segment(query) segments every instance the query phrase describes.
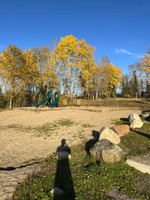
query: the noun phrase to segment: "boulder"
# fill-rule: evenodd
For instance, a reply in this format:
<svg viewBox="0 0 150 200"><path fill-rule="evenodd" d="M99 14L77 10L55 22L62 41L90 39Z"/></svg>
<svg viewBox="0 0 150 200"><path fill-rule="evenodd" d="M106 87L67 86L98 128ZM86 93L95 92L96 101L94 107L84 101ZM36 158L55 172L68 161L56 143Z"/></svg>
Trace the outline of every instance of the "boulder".
<svg viewBox="0 0 150 200"><path fill-rule="evenodd" d="M128 118L129 122L132 123L132 121L137 120L141 120L141 119L137 113L133 113L129 115Z"/></svg>
<svg viewBox="0 0 150 200"><path fill-rule="evenodd" d="M100 140L94 144L94 145L90 150L90 154L94 156L97 162L98 161L106 163L111 163L120 161L121 158L123 154L123 150L120 147L106 139L101 139L103 140Z"/></svg>
<svg viewBox="0 0 150 200"><path fill-rule="evenodd" d="M143 123L141 119L137 113L132 113L134 114L130 114L128 118L128 119L130 123L130 127L133 128L141 128L143 125Z"/></svg>
<svg viewBox="0 0 150 200"><path fill-rule="evenodd" d="M113 188L107 192L107 196L112 198L116 200L136 200L136 199L128 197L127 195L124 195L119 192L118 189L114 188Z"/></svg>
<svg viewBox="0 0 150 200"><path fill-rule="evenodd" d="M115 144L119 144L120 142L120 138L114 131L107 127L103 127L100 131L100 135L99 140L104 139L110 140L111 142Z"/></svg>
<svg viewBox="0 0 150 200"><path fill-rule="evenodd" d="M131 128L141 128L143 126L143 122L142 121L134 120L130 125Z"/></svg>
<svg viewBox="0 0 150 200"><path fill-rule="evenodd" d="M71 155L66 151L57 151L56 153L58 161L59 160L66 159L70 159L71 157Z"/></svg>
<svg viewBox="0 0 150 200"><path fill-rule="evenodd" d="M119 135L120 137L125 135L129 133L130 129L129 131L130 128L129 125L116 125L111 128L111 129Z"/></svg>
<svg viewBox="0 0 150 200"><path fill-rule="evenodd" d="M59 189L61 188L55 187L50 191L50 193L55 195L59 195L63 194L63 190Z"/></svg>
<svg viewBox="0 0 150 200"><path fill-rule="evenodd" d="M142 114L143 117L149 117L150 116L150 112L143 111Z"/></svg>

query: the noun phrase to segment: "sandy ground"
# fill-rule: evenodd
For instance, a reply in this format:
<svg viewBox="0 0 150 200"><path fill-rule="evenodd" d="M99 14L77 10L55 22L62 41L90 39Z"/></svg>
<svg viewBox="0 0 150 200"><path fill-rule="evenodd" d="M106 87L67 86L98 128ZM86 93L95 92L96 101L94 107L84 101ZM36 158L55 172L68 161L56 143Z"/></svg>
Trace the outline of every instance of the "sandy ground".
<svg viewBox="0 0 150 200"><path fill-rule="evenodd" d="M52 109L48 108L42 108L38 109L32 108L18 108L11 110L0 112L0 167L14 167L19 166L28 161L34 159L44 158L55 152L57 148L60 144L62 139L66 139L66 143L70 146L81 142L84 140L92 139L92 130L99 131L104 125L109 127L113 126L114 121L123 118L127 118L129 114L135 112L140 114L140 111L136 109L132 110L128 108L107 108L97 107L98 108L91 107L89 108L85 107L73 108L66 107L68 108L56 108ZM51 130L47 133L37 131L38 127L41 131L41 127L46 124L57 124L58 120L63 120L68 119L74 122L74 124L70 126L61 126L57 127L53 130Z"/></svg>

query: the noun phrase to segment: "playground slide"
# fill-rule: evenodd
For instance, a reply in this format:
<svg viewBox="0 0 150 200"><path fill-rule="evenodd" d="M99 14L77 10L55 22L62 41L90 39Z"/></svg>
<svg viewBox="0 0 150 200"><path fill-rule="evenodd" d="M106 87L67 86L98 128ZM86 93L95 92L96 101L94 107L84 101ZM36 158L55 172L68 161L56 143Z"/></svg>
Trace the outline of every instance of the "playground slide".
<svg viewBox="0 0 150 200"><path fill-rule="evenodd" d="M59 100L59 91L55 91L53 97L54 97L54 101L50 104L48 104L48 107L53 108L53 106L57 104ZM57 94L57 98L56 96Z"/></svg>
<svg viewBox="0 0 150 200"><path fill-rule="evenodd" d="M47 98L46 99L41 101L40 103L35 105L36 109L37 108L41 105L47 101L52 98L52 91L49 91L47 94Z"/></svg>

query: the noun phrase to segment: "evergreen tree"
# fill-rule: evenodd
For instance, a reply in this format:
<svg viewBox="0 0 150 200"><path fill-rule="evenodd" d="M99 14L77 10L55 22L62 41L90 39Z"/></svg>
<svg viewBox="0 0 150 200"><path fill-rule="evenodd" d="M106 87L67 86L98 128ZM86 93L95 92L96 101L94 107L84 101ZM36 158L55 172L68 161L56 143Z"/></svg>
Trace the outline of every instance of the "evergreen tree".
<svg viewBox="0 0 150 200"><path fill-rule="evenodd" d="M0 108L5 108L6 104L6 102L3 94L1 88L0 89Z"/></svg>
<svg viewBox="0 0 150 200"><path fill-rule="evenodd" d="M139 95L139 85L138 80L136 75L136 71L134 69L132 77L132 93L133 97L138 97Z"/></svg>

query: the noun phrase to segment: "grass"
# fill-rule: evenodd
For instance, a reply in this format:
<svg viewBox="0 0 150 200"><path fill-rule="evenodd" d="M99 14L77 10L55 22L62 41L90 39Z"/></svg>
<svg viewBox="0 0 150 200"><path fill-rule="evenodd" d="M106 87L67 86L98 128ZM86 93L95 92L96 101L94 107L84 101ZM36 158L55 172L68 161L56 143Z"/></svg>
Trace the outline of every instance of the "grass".
<svg viewBox="0 0 150 200"><path fill-rule="evenodd" d="M131 152L127 155L128 157L135 156L144 155L148 153L150 153L150 124L148 123L144 123L143 127L139 129L131 129L131 131L127 135L122 137L121 140L121 142L119 146L126 152L127 151ZM117 124L127 124L127 119L120 120L122 121L117 122ZM143 120L145 119L143 118L142 118Z"/></svg>
<svg viewBox="0 0 150 200"><path fill-rule="evenodd" d="M6 126L8 127L2 127L1 125L1 128L6 129L6 128L11 129L16 129L18 131L25 131L36 132L36 134L35 134L37 137L44 136L50 137L54 131L59 129L59 127L69 127L75 124L75 122L74 122L69 119L63 119L56 121L52 123L47 123L41 126L33 127L25 127L19 124L13 124Z"/></svg>
<svg viewBox="0 0 150 200"><path fill-rule="evenodd" d="M118 102L119 107L132 107L132 108L134 107L146 110L149 110L150 105L150 101L146 101L145 99L130 99L120 98L116 98L117 104ZM105 99L100 99L100 98L97 100L91 100L90 106L106 106L107 104L108 99L107 98ZM110 98L108 103L108 107L113 107L117 106L115 100L112 98ZM89 100L87 99L82 99L82 106L88 106L89 102Z"/></svg>
<svg viewBox="0 0 150 200"><path fill-rule="evenodd" d="M125 124L129 125L129 122L127 118L123 118L119 121L115 121L116 126L117 125L121 125Z"/></svg>
<svg viewBox="0 0 150 200"><path fill-rule="evenodd" d="M107 200L112 198L107 197L107 192L113 187L118 189L121 194L125 194L133 198L142 200L146 200L150 199L150 175L144 174L129 166L125 162L125 157L120 162L107 164L102 163L98 164L92 157L87 156L85 149L85 144L73 146L71 148L72 159L70 160L57 161L54 155L46 160L42 164L40 172L31 177L28 177L22 184L18 186L14 194L13 199L16 200L33 200L37 199L42 200L54 199L71 200L75 199L82 200ZM122 137L121 140L120 146L123 150L128 152L126 157L141 155L145 154L150 153L150 124L146 122L141 129L135 129L131 131L128 135ZM60 197L54 196L49 193L51 189L57 186L64 190L64 194ZM123 124L127 122L124 118L121 123Z"/></svg>
<svg viewBox="0 0 150 200"><path fill-rule="evenodd" d="M52 123L47 123L41 126L33 127L26 127L19 124L13 124L6 126L8 127L1 126L0 128L3 129L14 129L18 131L27 132L35 132L35 136L37 137L46 136L44 137L49 137L53 135L54 131L60 130L58 129L61 127L70 127L74 125L80 125L78 124L73 121L69 119L61 119ZM89 128L94 126L90 124L89 124L81 124L81 127L84 128ZM80 133L83 132L83 128L82 130L81 128Z"/></svg>
<svg viewBox="0 0 150 200"><path fill-rule="evenodd" d="M82 127L85 128L90 128L94 126L90 124L89 124L82 124Z"/></svg>
<svg viewBox="0 0 150 200"><path fill-rule="evenodd" d="M60 126L71 126L75 124L74 122L69 119L63 119L56 122L56 124L58 124Z"/></svg>
<svg viewBox="0 0 150 200"><path fill-rule="evenodd" d="M126 152L131 152L127 155L128 157L135 156L144 155L148 153L150 153L150 124L145 122L141 129L130 129L130 131L128 135L122 137L121 139L121 143L118 145ZM117 125L121 125L125 124L129 125L129 122L127 118L123 118L119 121L116 121L115 124ZM142 116L140 116L142 121L149 118L146 118Z"/></svg>

